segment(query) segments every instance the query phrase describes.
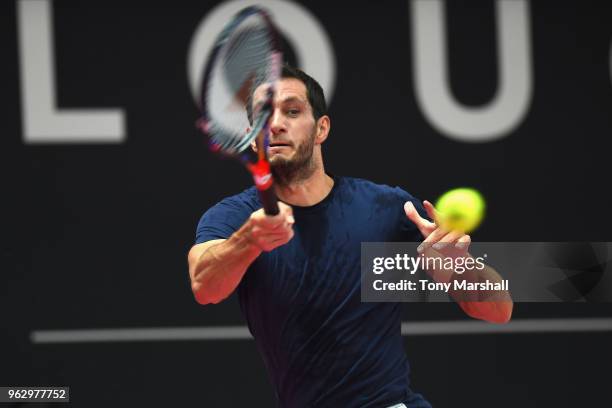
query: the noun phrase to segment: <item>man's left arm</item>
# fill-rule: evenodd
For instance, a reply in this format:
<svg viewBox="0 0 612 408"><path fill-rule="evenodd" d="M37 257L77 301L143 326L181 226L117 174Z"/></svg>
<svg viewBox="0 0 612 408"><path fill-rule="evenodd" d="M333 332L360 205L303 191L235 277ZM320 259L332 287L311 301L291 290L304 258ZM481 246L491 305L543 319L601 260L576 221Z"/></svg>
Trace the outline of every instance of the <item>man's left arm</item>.
<svg viewBox="0 0 612 408"><path fill-rule="evenodd" d="M461 257L472 258L468 251L471 240L470 236L460 231L448 231L421 216L411 202L407 202L404 207L407 216L417 227L425 239L419 246L418 251L424 254L426 258L443 258L450 255L455 258ZM458 303L465 313L474 318L496 323L507 323L511 318L513 307L513 302L508 290L486 291L486 301L482 295L484 291L449 290L449 294ZM459 277L463 280L472 283L488 282L495 283L502 283L504 279L491 266L486 265L481 269L470 269L459 275L454 270L444 269L427 270L436 282L451 282ZM424 201L424 206L429 217L434 221L439 218L435 209L431 203Z"/></svg>

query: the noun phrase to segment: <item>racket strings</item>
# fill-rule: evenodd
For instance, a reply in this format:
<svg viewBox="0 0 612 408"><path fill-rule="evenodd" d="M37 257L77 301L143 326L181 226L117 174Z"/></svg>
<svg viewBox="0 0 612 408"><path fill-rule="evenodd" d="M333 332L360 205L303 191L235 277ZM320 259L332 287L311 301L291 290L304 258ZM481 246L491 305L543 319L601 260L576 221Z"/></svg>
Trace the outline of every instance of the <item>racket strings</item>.
<svg viewBox="0 0 612 408"><path fill-rule="evenodd" d="M241 29L230 39L230 44L227 49L226 54L226 59L230 59L237 55L241 51L245 49L249 49L254 51L253 54L255 55L259 54L265 56L270 50L270 44L265 27L249 26ZM247 47L243 47L246 42L250 43ZM260 52L255 52L257 49Z"/></svg>
<svg viewBox="0 0 612 408"><path fill-rule="evenodd" d="M228 30L213 66L205 95L205 104L208 108L207 132L211 137L215 147L233 155L247 149L253 140L264 126L267 115L262 115L266 109L261 109L255 112L251 109L253 93L262 84L272 84L278 76L278 69L274 68L274 44L268 23L260 15L254 15L245 19L239 24ZM247 134L247 128L253 129ZM252 116L249 121L249 111Z"/></svg>
<svg viewBox="0 0 612 408"><path fill-rule="evenodd" d="M245 72L249 74L246 78L228 77L229 80L237 84L243 84L247 81L250 88L247 96L250 98L257 87L269 81L270 74L268 57L272 51L272 48L268 33L265 27L244 27L246 28L237 33L236 38L233 38L229 47L223 60L225 73L232 72L233 67L240 67L243 77ZM243 99L244 104L251 101L248 98Z"/></svg>

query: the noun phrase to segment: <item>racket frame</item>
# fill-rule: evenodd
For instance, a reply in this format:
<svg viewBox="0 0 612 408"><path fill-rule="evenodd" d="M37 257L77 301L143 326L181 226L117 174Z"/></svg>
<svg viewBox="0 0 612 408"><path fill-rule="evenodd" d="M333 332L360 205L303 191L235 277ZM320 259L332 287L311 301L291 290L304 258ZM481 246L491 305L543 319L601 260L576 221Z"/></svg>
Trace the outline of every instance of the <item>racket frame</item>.
<svg viewBox="0 0 612 408"><path fill-rule="evenodd" d="M269 119L273 111L273 101L275 90L275 84L271 82L266 93L266 97L256 117L252 114L252 124L248 133L243 136L240 142L236 147L226 148L216 142L212 133L211 118L206 102L206 97L209 83L212 79L212 71L216 64L219 54L236 29L248 18L254 15L261 17L267 26L271 51L269 69L276 73L274 80L280 80L282 57L282 53L278 33L268 12L263 8L256 6L249 6L239 11L224 28L217 38L215 44L208 57L202 81L201 106L201 116L196 125L209 139L209 146L212 151L237 158L242 162L252 175L263 208L267 215L275 215L279 213L278 200L273 190L273 178L267 154L269 143ZM249 149L254 140L257 147L256 157Z"/></svg>

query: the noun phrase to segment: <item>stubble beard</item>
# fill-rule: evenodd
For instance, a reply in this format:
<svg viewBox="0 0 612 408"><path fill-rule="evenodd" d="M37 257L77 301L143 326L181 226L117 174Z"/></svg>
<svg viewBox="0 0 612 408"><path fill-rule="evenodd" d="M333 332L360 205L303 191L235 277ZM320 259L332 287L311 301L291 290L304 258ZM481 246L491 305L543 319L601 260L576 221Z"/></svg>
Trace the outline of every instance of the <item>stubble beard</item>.
<svg viewBox="0 0 612 408"><path fill-rule="evenodd" d="M316 163L314 159L314 149L315 131L311 135L305 142L298 146L293 158L287 159L281 156L271 157L270 159L271 169L275 183L281 186L287 186L291 184L298 183L307 179L316 171Z"/></svg>

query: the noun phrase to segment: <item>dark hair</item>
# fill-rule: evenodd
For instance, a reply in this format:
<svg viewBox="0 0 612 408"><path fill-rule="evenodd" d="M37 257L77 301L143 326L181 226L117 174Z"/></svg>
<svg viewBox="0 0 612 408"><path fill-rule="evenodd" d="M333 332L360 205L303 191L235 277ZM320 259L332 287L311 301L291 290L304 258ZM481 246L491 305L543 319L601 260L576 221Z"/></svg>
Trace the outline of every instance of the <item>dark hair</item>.
<svg viewBox="0 0 612 408"><path fill-rule="evenodd" d="M312 108L313 115L316 122L322 116L327 114L327 108L323 89L319 83L313 78L301 70L297 68L285 64L282 68L281 78L294 78L303 82L306 88L308 100Z"/></svg>
<svg viewBox="0 0 612 408"><path fill-rule="evenodd" d="M282 68L281 79L292 78L299 80L305 85L308 102L311 106L313 115L315 122L322 116L327 114L327 107L323 90L320 84L313 78L300 69L284 64ZM252 108L251 103L247 103L247 113L250 121L252 124Z"/></svg>

